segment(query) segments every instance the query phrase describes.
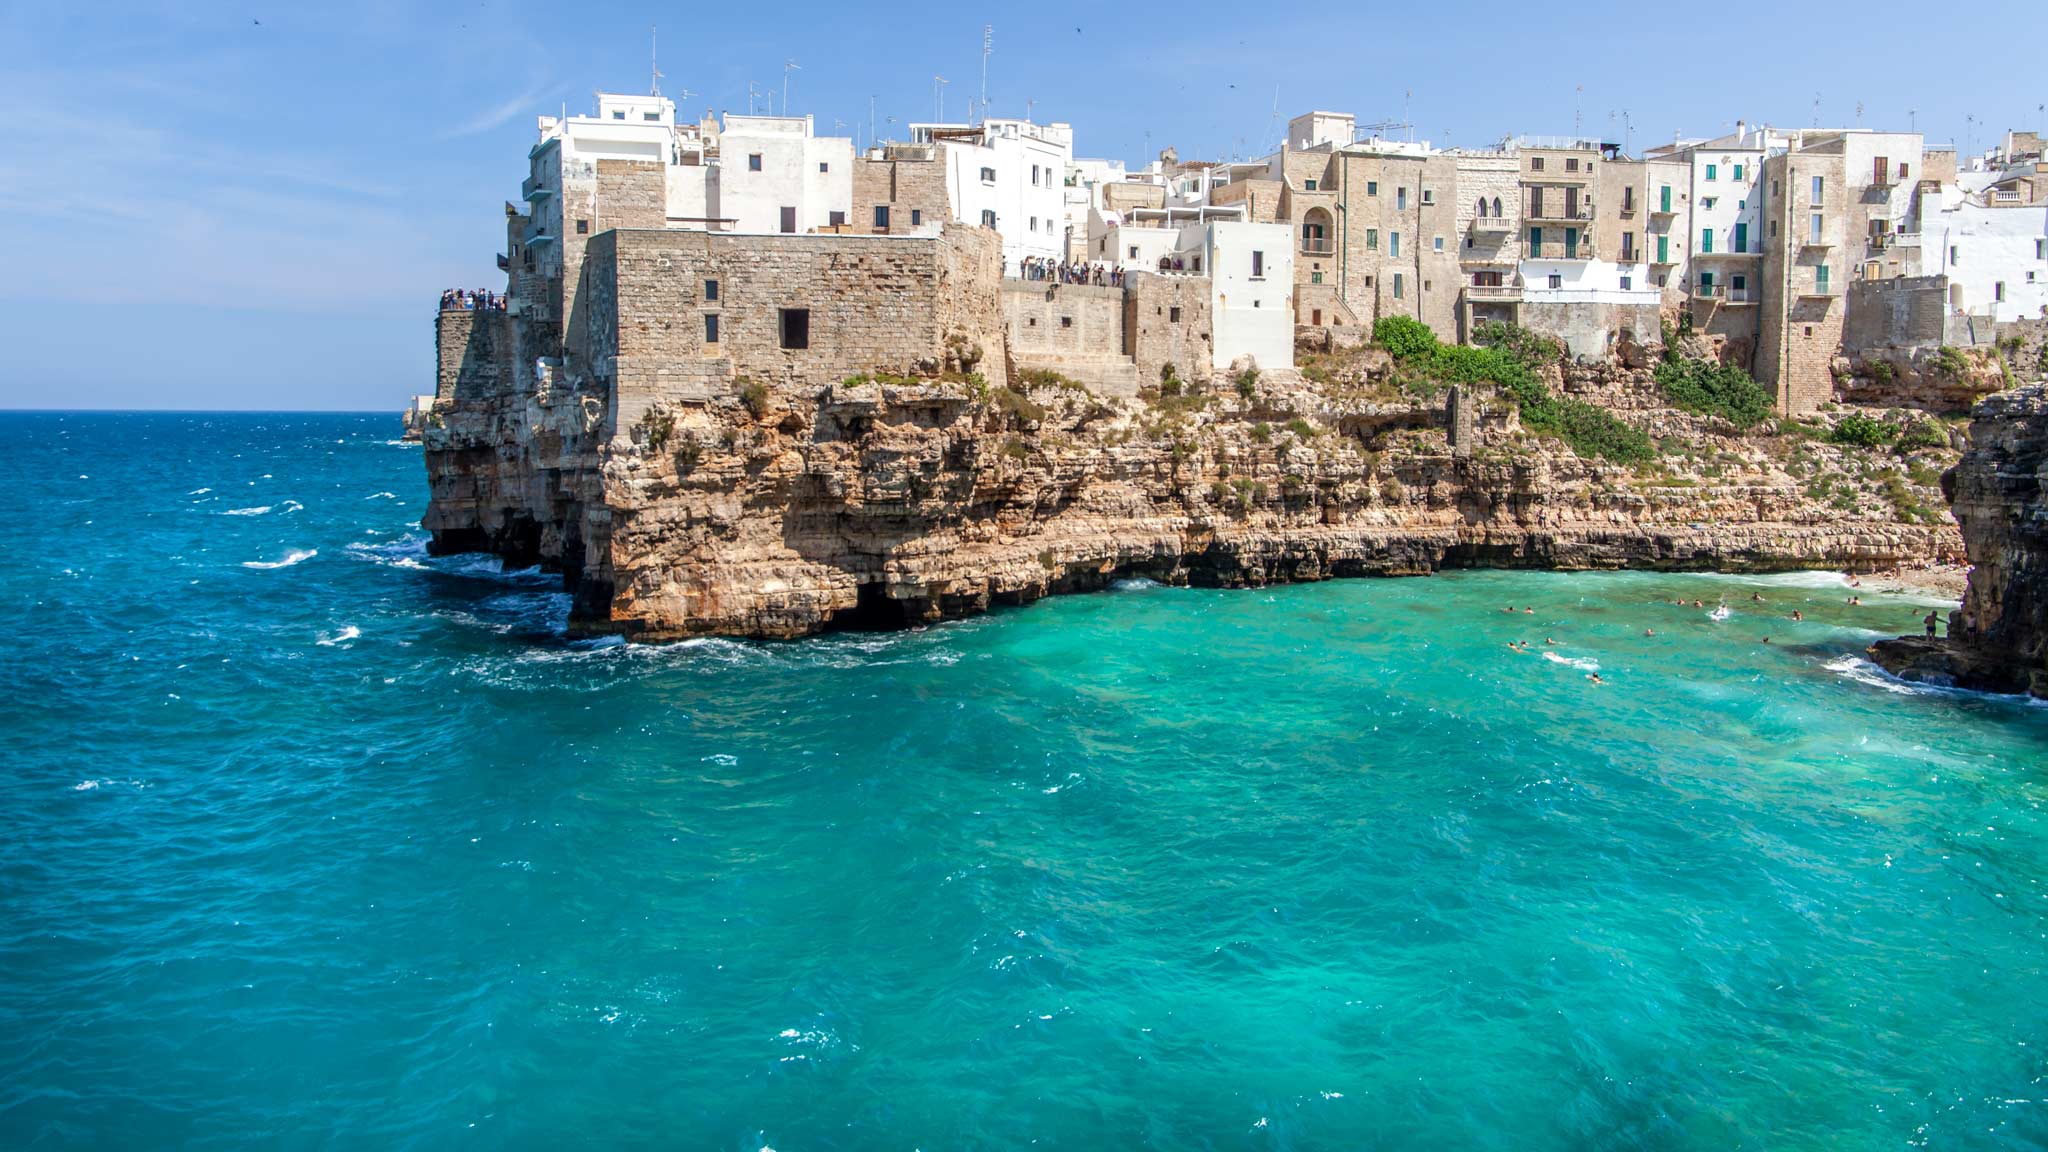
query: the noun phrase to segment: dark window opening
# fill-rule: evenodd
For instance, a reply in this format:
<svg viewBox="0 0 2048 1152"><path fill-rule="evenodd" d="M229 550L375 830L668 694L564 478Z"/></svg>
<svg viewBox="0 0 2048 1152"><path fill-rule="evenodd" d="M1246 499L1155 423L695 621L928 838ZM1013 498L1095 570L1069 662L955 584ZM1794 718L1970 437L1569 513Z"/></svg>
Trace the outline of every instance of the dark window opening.
<svg viewBox="0 0 2048 1152"><path fill-rule="evenodd" d="M847 214L842 211L835 211L828 211L828 225L836 227L845 225L847 221Z"/></svg>
<svg viewBox="0 0 2048 1152"><path fill-rule="evenodd" d="M1171 306L1168 311L1168 316L1169 322L1178 323L1181 319L1181 308L1178 306Z"/></svg>
<svg viewBox="0 0 2048 1152"><path fill-rule="evenodd" d="M803 350L808 348L809 338L809 310L804 308L786 308L780 310L780 325L781 347L785 349Z"/></svg>
<svg viewBox="0 0 2048 1152"><path fill-rule="evenodd" d="M576 226L577 235L587 234L589 230L589 221L586 219L578 219Z"/></svg>
<svg viewBox="0 0 2048 1152"><path fill-rule="evenodd" d="M913 227L921 226L921 209L912 209L910 215L910 222Z"/></svg>
<svg viewBox="0 0 2048 1152"><path fill-rule="evenodd" d="M719 300L719 282L714 279L704 281L704 297L707 302Z"/></svg>
<svg viewBox="0 0 2048 1152"><path fill-rule="evenodd" d="M748 169L751 171L761 171L763 166L763 159L762 154L750 154L748 158Z"/></svg>
<svg viewBox="0 0 2048 1152"><path fill-rule="evenodd" d="M888 205L876 205L874 209L873 220L874 227L882 229L889 227L889 222L890 211Z"/></svg>
<svg viewBox="0 0 2048 1152"><path fill-rule="evenodd" d="M716 314L708 314L704 316L705 334L705 343L717 343L719 339L719 324L720 316Z"/></svg>

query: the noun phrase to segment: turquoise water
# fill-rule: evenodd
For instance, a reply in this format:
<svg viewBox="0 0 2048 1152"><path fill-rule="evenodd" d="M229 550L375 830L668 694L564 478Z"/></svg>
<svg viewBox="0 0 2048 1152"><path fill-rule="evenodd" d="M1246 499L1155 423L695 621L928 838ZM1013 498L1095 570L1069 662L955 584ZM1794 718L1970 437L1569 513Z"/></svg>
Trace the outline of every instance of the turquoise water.
<svg viewBox="0 0 2048 1152"><path fill-rule="evenodd" d="M0 416L0 444L22 490L0 572L8 640L0 774L0 1146L441 1148L605 1145L747 1149L1096 1147L1605 1149L2038 1148L2048 1144L2048 708L1894 685L1853 659L1874 634L1911 629L1925 607L1884 596L1852 609L1831 578L1479 573L1230 592L1129 585L912 633L657 648L564 642L567 599L544 576L422 554L422 465L388 416ZM1677 595L1732 604L1725 622L1667 603Z"/></svg>

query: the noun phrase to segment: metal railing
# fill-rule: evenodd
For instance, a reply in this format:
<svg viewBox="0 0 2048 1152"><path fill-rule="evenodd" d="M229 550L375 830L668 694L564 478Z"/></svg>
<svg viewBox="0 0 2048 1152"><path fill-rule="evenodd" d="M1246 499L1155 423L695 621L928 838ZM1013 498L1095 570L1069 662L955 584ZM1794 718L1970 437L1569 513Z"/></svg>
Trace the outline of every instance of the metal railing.
<svg viewBox="0 0 2048 1152"><path fill-rule="evenodd" d="M1300 242L1300 253L1307 255L1331 255L1334 251L1333 242L1327 238L1303 238Z"/></svg>

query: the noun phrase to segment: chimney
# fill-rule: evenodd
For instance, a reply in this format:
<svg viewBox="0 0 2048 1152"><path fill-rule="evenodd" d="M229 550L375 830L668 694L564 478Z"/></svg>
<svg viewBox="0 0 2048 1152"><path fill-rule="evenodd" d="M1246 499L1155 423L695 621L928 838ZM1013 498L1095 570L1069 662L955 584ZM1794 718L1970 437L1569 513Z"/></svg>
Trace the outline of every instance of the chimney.
<svg viewBox="0 0 2048 1152"><path fill-rule="evenodd" d="M1746 137L1747 127L1746 120L1737 120L1737 141L1738 145L1742 145L1746 143Z"/></svg>

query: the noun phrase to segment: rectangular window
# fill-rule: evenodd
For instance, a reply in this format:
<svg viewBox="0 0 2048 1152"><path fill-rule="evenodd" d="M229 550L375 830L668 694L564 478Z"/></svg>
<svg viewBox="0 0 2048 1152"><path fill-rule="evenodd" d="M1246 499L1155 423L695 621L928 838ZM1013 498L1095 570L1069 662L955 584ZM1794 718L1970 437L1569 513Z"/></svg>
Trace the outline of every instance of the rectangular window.
<svg viewBox="0 0 2048 1152"><path fill-rule="evenodd" d="M1744 178L1744 166L1740 164L1732 165L1732 179L1740 183Z"/></svg>
<svg viewBox="0 0 2048 1152"><path fill-rule="evenodd" d="M983 227L996 228L996 213L992 210L984 209L981 213L981 223Z"/></svg>
<svg viewBox="0 0 2048 1152"><path fill-rule="evenodd" d="M1404 277L1402 273L1395 273L1393 276L1392 293L1394 299L1401 299L1403 296Z"/></svg>
<svg viewBox="0 0 2048 1152"><path fill-rule="evenodd" d="M1816 244L1820 243L1822 239L1824 220L1822 214L1816 213L1810 216L1809 242Z"/></svg>
<svg viewBox="0 0 2048 1152"><path fill-rule="evenodd" d="M1666 264L1670 263L1669 256L1669 234L1660 234L1657 238L1657 263Z"/></svg>
<svg viewBox="0 0 2048 1152"><path fill-rule="evenodd" d="M1540 227L1530 227L1529 232L1529 241L1530 255L1538 259L1541 255L1543 232Z"/></svg>
<svg viewBox="0 0 2048 1152"><path fill-rule="evenodd" d="M1712 254L1714 250L1713 243L1713 229L1704 227L1701 232L1701 254Z"/></svg>
<svg viewBox="0 0 2048 1152"><path fill-rule="evenodd" d="M763 165L763 154L755 153L748 156L748 171L762 171Z"/></svg>
<svg viewBox="0 0 2048 1152"><path fill-rule="evenodd" d="M847 222L847 214L843 211L833 210L828 212L828 226L837 227L844 226Z"/></svg>
<svg viewBox="0 0 2048 1152"><path fill-rule="evenodd" d="M1829 291L1830 271L1829 266L1823 264L1816 267L1816 288L1819 293L1825 294Z"/></svg>
<svg viewBox="0 0 2048 1152"><path fill-rule="evenodd" d="M1433 251L1440 253L1444 251L1444 240L1441 236L1433 237Z"/></svg>
<svg viewBox="0 0 2048 1152"><path fill-rule="evenodd" d="M825 173L829 172L829 163L820 161L818 165L818 171L821 173Z"/></svg>
<svg viewBox="0 0 2048 1152"><path fill-rule="evenodd" d="M991 167L982 167L980 170L980 180L984 183L993 184L995 180L995 170Z"/></svg>
<svg viewBox="0 0 2048 1152"><path fill-rule="evenodd" d="M1070 329L1072 326L1072 320L1071 316L1062 316L1060 319L1062 329Z"/></svg>
<svg viewBox="0 0 2048 1152"><path fill-rule="evenodd" d="M1632 289L1632 276L1624 275L1619 278L1620 290L1627 291Z"/></svg>
<svg viewBox="0 0 2048 1152"><path fill-rule="evenodd" d="M1811 201L1815 206L1822 203L1824 191L1824 180L1822 176L1816 175L1811 178Z"/></svg>
<svg viewBox="0 0 2048 1152"><path fill-rule="evenodd" d="M921 225L921 209L911 209L911 226L916 227Z"/></svg>
<svg viewBox="0 0 2048 1152"><path fill-rule="evenodd" d="M1400 234L1397 230L1389 233L1389 251L1391 256L1398 258L1400 255Z"/></svg>
<svg viewBox="0 0 2048 1152"><path fill-rule="evenodd" d="M1998 302L2003 302L2006 298L2006 287L2005 282L1999 281L1994 283L1994 300Z"/></svg>
<svg viewBox="0 0 2048 1152"><path fill-rule="evenodd" d="M1264 272L1263 252L1255 249L1252 253L1252 278L1257 279L1263 278Z"/></svg>
<svg viewBox="0 0 2048 1152"><path fill-rule="evenodd" d="M1544 171L1544 158L1540 157L1532 157L1530 163L1531 171L1539 172Z"/></svg>
<svg viewBox="0 0 2048 1152"><path fill-rule="evenodd" d="M1705 166L1705 181L1714 181L1717 179L1718 165L1710 163Z"/></svg>
<svg viewBox="0 0 2048 1152"><path fill-rule="evenodd" d="M1369 196L1376 197L1378 193L1377 185L1377 181L1367 181L1366 194Z"/></svg>
<svg viewBox="0 0 2048 1152"><path fill-rule="evenodd" d="M2048 259L2048 240L2037 239L2035 242L2035 259Z"/></svg>
<svg viewBox="0 0 2048 1152"><path fill-rule="evenodd" d="M873 219L874 228L885 229L889 227L890 219L890 210L888 205L875 205Z"/></svg>
<svg viewBox="0 0 2048 1152"><path fill-rule="evenodd" d="M1577 158L1573 157L1568 157L1565 162L1566 172L1576 172L1579 167L1579 162Z"/></svg>
<svg viewBox="0 0 2048 1152"><path fill-rule="evenodd" d="M651 112L642 113L644 121L659 121L660 118L658 113Z"/></svg>
<svg viewBox="0 0 2048 1152"><path fill-rule="evenodd" d="M1558 273L1553 273L1548 275L1547 280L1547 287L1553 289L1562 289L1562 276Z"/></svg>
<svg viewBox="0 0 2048 1152"><path fill-rule="evenodd" d="M792 206L782 206L780 210L779 231L785 234L793 234L797 232L796 215L796 208Z"/></svg>
<svg viewBox="0 0 2048 1152"><path fill-rule="evenodd" d="M1033 165L1031 169L1031 183L1035 186L1039 185L1041 169L1039 165Z"/></svg>
<svg viewBox="0 0 2048 1152"><path fill-rule="evenodd" d="M704 298L706 302L716 302L719 298L719 283L716 279L704 281Z"/></svg>
<svg viewBox="0 0 2048 1152"><path fill-rule="evenodd" d="M1176 323L1180 322L1181 318L1181 306L1169 306L1168 315L1169 322Z"/></svg>
<svg viewBox="0 0 2048 1152"><path fill-rule="evenodd" d="M1028 230L1034 232L1038 231L1038 219L1035 215L1028 218Z"/></svg>
<svg viewBox="0 0 2048 1152"><path fill-rule="evenodd" d="M1366 245L1367 250L1377 250L1379 246L1377 229L1366 229Z"/></svg>
<svg viewBox="0 0 2048 1152"><path fill-rule="evenodd" d="M780 310L780 346L785 349L801 350L808 348L809 338L809 310L804 308L785 308Z"/></svg>
<svg viewBox="0 0 2048 1152"><path fill-rule="evenodd" d="M588 234L589 230L589 219L578 219L576 226L576 230L578 235Z"/></svg>
<svg viewBox="0 0 2048 1152"><path fill-rule="evenodd" d="M1405 210L1407 205L1406 186L1397 187L1396 202L1397 210Z"/></svg>
<svg viewBox="0 0 2048 1152"><path fill-rule="evenodd" d="M1128 248L1128 258L1132 259L1136 259L1138 255L1138 246L1134 245L1130 245Z"/></svg>
<svg viewBox="0 0 2048 1152"><path fill-rule="evenodd" d="M1310 191L1314 191L1318 190L1318 183L1317 179L1311 178L1305 179L1305 190Z"/></svg>
<svg viewBox="0 0 2048 1152"><path fill-rule="evenodd" d="M1731 277L1731 288L1738 298L1743 293L1746 287L1746 275L1737 274Z"/></svg>
<svg viewBox="0 0 2048 1152"><path fill-rule="evenodd" d="M1622 209L1624 213L1628 213L1633 212L1635 208L1633 191L1634 192L1633 186L1626 186L1623 191L1623 200Z"/></svg>
<svg viewBox="0 0 2048 1152"><path fill-rule="evenodd" d="M1426 205L1434 205L1433 190L1428 188L1421 189L1421 204Z"/></svg>
<svg viewBox="0 0 2048 1152"><path fill-rule="evenodd" d="M615 110L612 114L612 118L616 120L622 120L626 119L624 110Z"/></svg>
<svg viewBox="0 0 2048 1152"><path fill-rule="evenodd" d="M1671 187L1664 184L1661 188L1660 211L1667 214L1672 213L1672 202Z"/></svg>
<svg viewBox="0 0 2048 1152"><path fill-rule="evenodd" d="M719 342L719 326L720 316L716 312L704 315L704 343L715 343Z"/></svg>

